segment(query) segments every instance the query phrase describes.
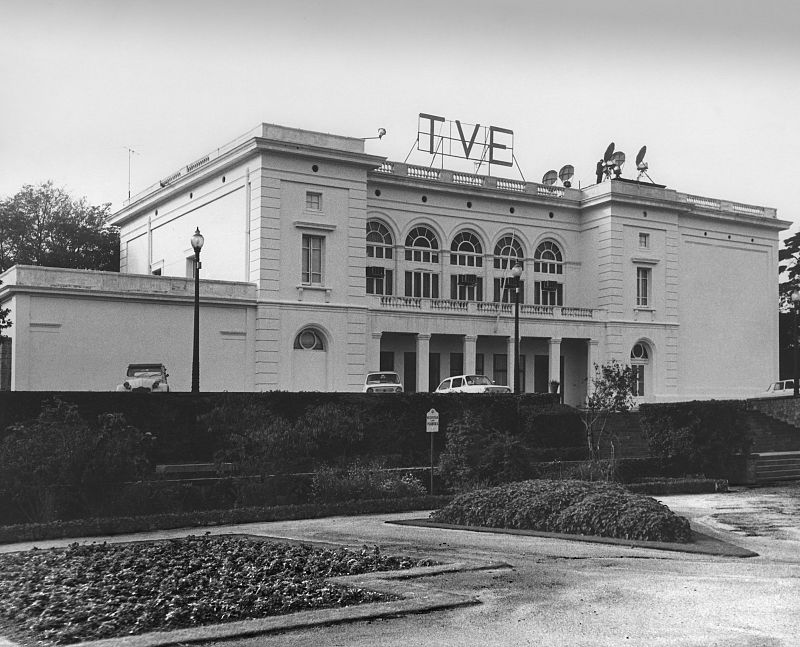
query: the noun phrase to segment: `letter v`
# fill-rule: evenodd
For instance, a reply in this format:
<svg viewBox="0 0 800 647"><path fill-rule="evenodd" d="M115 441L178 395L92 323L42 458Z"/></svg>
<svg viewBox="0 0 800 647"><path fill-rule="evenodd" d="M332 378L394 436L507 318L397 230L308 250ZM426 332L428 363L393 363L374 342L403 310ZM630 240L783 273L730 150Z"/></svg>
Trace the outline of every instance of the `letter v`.
<svg viewBox="0 0 800 647"><path fill-rule="evenodd" d="M468 146L465 140L460 120L455 120L461 141L465 154L465 158L469 159L472 147L475 141L476 136L480 128L480 124L476 124L473 131L472 136Z"/></svg>

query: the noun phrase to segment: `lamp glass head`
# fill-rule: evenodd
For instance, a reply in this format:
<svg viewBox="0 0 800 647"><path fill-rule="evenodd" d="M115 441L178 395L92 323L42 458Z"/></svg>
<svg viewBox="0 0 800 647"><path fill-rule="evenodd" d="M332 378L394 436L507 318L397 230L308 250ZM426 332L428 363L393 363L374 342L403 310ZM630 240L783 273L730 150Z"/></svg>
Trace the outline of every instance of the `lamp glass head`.
<svg viewBox="0 0 800 647"><path fill-rule="evenodd" d="M522 275L523 271L522 265L517 261L511 270L511 273L513 277L518 278Z"/></svg>
<svg viewBox="0 0 800 647"><path fill-rule="evenodd" d="M191 240L191 244L193 249L198 252L202 249L204 242L204 238L200 232L198 227L196 228L196 232L192 235Z"/></svg>

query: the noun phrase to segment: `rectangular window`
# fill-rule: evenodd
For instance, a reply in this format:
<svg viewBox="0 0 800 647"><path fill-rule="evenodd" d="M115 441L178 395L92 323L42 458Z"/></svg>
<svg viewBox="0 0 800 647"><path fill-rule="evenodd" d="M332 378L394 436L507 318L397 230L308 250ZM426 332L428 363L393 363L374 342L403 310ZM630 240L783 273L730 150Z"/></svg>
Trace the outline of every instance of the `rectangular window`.
<svg viewBox="0 0 800 647"><path fill-rule="evenodd" d="M510 303L514 303L514 288L509 287L508 279L502 278L494 278L494 302ZM519 302L520 304L524 303L524 280L519 280Z"/></svg>
<svg viewBox="0 0 800 647"><path fill-rule="evenodd" d="M386 295L388 296L393 294L393 270L384 268L366 267L366 290L367 294L380 295Z"/></svg>
<svg viewBox="0 0 800 647"><path fill-rule="evenodd" d="M640 397L645 395L645 378L644 374L645 370L645 366L640 364L638 365L633 365L632 368L635 374L635 378L636 382L634 396Z"/></svg>
<svg viewBox="0 0 800 647"><path fill-rule="evenodd" d="M475 365L476 369L476 374L480 375L484 375L484 353L476 353L476 361Z"/></svg>
<svg viewBox="0 0 800 647"><path fill-rule="evenodd" d="M310 191L306 193L306 209L310 211L322 211L322 194L317 192L312 192Z"/></svg>
<svg viewBox="0 0 800 647"><path fill-rule="evenodd" d="M640 232L638 236L639 238L639 247L643 249L648 249L650 246L650 234L648 233Z"/></svg>
<svg viewBox="0 0 800 647"><path fill-rule="evenodd" d="M552 281L535 281L534 288L534 304L538 305L553 306L563 306L563 284Z"/></svg>
<svg viewBox="0 0 800 647"><path fill-rule="evenodd" d="M483 301L483 278L472 275L451 275L451 300L474 301Z"/></svg>
<svg viewBox="0 0 800 647"><path fill-rule="evenodd" d="M638 267L637 270L636 297L636 307L650 307L650 296L651 268L646 268Z"/></svg>
<svg viewBox="0 0 800 647"><path fill-rule="evenodd" d="M324 237L309 235L302 235L302 283L309 285L322 285L322 260Z"/></svg>
<svg viewBox="0 0 800 647"><path fill-rule="evenodd" d="M196 263L194 254L186 258L186 278L194 278L195 274L195 263Z"/></svg>
<svg viewBox="0 0 800 647"><path fill-rule="evenodd" d="M500 385L508 385L508 358L507 354L495 354L493 357L493 380Z"/></svg>
<svg viewBox="0 0 800 647"><path fill-rule="evenodd" d="M405 296L410 297L439 298L439 278L438 274L418 271L412 272L405 272Z"/></svg>

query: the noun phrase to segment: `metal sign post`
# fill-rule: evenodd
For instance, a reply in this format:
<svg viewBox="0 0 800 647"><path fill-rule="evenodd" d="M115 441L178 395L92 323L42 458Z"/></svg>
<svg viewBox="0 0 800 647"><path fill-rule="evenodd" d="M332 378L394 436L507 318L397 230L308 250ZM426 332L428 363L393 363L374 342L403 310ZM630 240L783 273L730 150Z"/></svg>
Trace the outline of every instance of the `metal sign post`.
<svg viewBox="0 0 800 647"><path fill-rule="evenodd" d="M439 432L439 414L433 407L426 415L426 432L430 434L430 494L433 495L434 491L433 485L434 467L434 434Z"/></svg>

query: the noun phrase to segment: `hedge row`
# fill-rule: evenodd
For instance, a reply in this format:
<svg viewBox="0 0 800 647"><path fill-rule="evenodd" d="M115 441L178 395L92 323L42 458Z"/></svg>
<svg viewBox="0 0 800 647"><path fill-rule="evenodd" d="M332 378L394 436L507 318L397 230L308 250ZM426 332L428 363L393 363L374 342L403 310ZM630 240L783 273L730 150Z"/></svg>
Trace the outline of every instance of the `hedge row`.
<svg viewBox="0 0 800 647"><path fill-rule="evenodd" d="M447 495L398 499L364 500L322 504L306 504L262 507L258 506L221 510L188 512L129 517L96 518L44 523L35 523L0 526L0 543L39 541L51 539L113 535L171 529L319 518L332 516L389 513L434 509L444 506L452 497Z"/></svg>

